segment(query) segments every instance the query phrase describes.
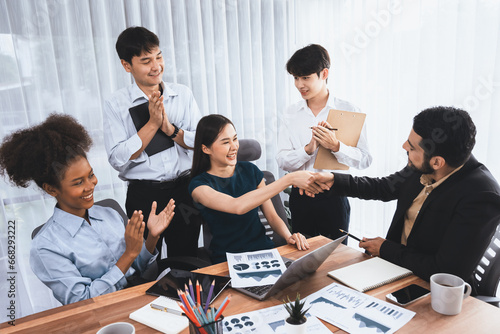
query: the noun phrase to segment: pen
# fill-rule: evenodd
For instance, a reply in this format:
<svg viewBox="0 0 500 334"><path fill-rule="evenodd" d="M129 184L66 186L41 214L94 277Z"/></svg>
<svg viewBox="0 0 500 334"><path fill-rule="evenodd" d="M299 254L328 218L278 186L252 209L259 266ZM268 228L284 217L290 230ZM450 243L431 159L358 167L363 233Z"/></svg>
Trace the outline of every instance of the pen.
<svg viewBox="0 0 500 334"><path fill-rule="evenodd" d="M187 315L185 313L177 310L165 307L157 304L151 303L151 308L155 309L156 310L162 311L170 313L177 315L183 316Z"/></svg>
<svg viewBox="0 0 500 334"><path fill-rule="evenodd" d="M338 131L338 129L336 128L324 127L327 129L331 131ZM313 127L310 127L310 129L313 129Z"/></svg>
<svg viewBox="0 0 500 334"><path fill-rule="evenodd" d="M350 237L360 242L362 242L364 241L359 238L353 235L348 232L341 229L338 229L342 232L346 234Z"/></svg>

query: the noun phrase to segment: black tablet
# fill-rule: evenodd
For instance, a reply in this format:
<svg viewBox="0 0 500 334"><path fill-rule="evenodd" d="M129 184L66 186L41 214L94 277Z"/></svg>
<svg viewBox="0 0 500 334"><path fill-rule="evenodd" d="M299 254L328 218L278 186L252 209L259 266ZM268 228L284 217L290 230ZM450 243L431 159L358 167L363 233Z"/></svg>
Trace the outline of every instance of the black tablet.
<svg viewBox="0 0 500 334"><path fill-rule="evenodd" d="M176 269L172 269L150 288L145 292L148 294L158 296L165 296L175 300L180 301L177 291L179 289L185 292L185 285L189 286L189 281L191 280L195 294L196 292L196 282L198 281L202 288L201 298L203 306L206 303L211 286L213 281L215 281L213 292L209 302L210 305L225 287L229 284L231 278L229 277L212 275L196 273L188 271Z"/></svg>
<svg viewBox="0 0 500 334"><path fill-rule="evenodd" d="M148 156L152 156L157 153L167 149L174 146L174 141L168 136L159 128L156 133L150 142L145 149ZM129 109L129 112L132 118L134 124L138 132L149 120L150 116L148 106L150 102L145 102L145 103L135 106Z"/></svg>

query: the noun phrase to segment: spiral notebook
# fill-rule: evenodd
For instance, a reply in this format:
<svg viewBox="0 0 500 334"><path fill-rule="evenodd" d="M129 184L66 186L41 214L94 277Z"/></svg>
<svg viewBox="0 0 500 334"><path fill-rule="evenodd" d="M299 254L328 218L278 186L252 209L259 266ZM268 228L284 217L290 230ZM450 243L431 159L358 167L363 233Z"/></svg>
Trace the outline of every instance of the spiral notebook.
<svg viewBox="0 0 500 334"><path fill-rule="evenodd" d="M180 312L181 310L177 303L171 299L161 296L143 307L133 312L129 316L129 318L163 333L170 334L176 334L181 332L187 328L189 324L187 317L166 312L154 309L151 306L152 303L171 309L173 309Z"/></svg>
<svg viewBox="0 0 500 334"><path fill-rule="evenodd" d="M395 281L412 274L412 271L400 266L394 264L378 257L373 257L373 258L339 269L328 272L329 276L358 291L363 292L376 288Z"/></svg>

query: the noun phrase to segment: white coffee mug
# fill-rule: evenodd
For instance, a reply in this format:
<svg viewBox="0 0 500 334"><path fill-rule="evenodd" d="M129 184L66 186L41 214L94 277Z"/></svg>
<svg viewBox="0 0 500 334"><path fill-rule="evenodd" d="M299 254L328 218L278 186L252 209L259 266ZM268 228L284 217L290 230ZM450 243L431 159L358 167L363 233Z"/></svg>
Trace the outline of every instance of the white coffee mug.
<svg viewBox="0 0 500 334"><path fill-rule="evenodd" d="M439 273L431 276L430 280L431 292L431 304L433 309L437 312L446 315L455 315L461 312L463 298L464 299L469 296L471 292L471 286L459 277L451 274L443 273Z"/></svg>
<svg viewBox="0 0 500 334"><path fill-rule="evenodd" d="M100 329L97 333L98 334L135 334L135 327L131 324L127 322L116 322L118 323L113 323L106 326Z"/></svg>

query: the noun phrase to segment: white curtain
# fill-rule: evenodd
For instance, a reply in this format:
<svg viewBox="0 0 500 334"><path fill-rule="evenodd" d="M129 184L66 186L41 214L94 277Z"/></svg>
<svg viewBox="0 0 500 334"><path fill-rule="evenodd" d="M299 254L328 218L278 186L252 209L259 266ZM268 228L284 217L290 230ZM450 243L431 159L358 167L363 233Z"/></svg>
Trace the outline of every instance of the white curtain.
<svg viewBox="0 0 500 334"><path fill-rule="evenodd" d="M498 1L461 1L279 0L0 0L0 139L16 130L42 122L52 111L74 115L91 133L95 142L89 158L99 180L95 199L116 198L123 206L126 187L108 163L102 141L102 103L112 92L131 83L131 77L122 68L114 48L118 34L128 26L139 25L147 27L159 36L166 63L164 79L190 86L203 113L221 113L233 119L240 138L256 138L264 149L257 166L280 174L275 161L278 117L287 105L301 98L285 68L286 61L295 50L310 43L322 43L329 51L333 62L329 83L330 92L359 106L367 115L368 135L374 162L368 170L350 172L360 175L386 175L404 166L407 157L401 147L409 132L413 116L426 107L439 104L464 106L471 114L478 128L477 145L473 153L500 179L500 156L493 154L494 144L500 142L500 114L492 111L500 106L500 77L498 60L500 12ZM31 231L50 217L55 202L35 187L21 189L11 186L5 178L0 181L0 306L4 310L14 301L17 318L57 306L51 292L32 274L29 264ZM395 205L352 200L351 228L355 233L368 236L385 235ZM15 225L14 267L10 268L9 243L14 244L8 227ZM15 297L9 298L10 276L15 276ZM10 320L5 310L0 315L1 322Z"/></svg>
<svg viewBox="0 0 500 334"><path fill-rule="evenodd" d="M116 90L131 83L133 79L122 68L114 47L118 34L129 26L143 26L158 34L166 65L164 80L184 84L191 88L203 114L216 113L225 115L233 120L240 138L255 138L262 144L263 154L257 163L262 168L278 172L274 158L278 109L288 102L284 64L291 48L288 43L290 0L162 0L154 1L124 0L0 0L0 139L18 129L34 125L42 121L52 112L72 114L87 128L94 141L89 158L99 180L95 195L96 199L115 198L124 207L126 186L108 164L103 143L102 114L102 102ZM17 189L4 178L1 182L0 241L0 306L4 310L14 301L16 319L21 317L59 305L50 292L32 273L29 264L29 253L32 230L50 217L55 201L33 186L28 189ZM10 320L8 311L3 311L0 315L0 322ZM15 225L15 240L9 233L8 228ZM14 289L6 279L12 275L15 279ZM9 258L9 243L16 249ZM9 297L9 291L14 291L15 296Z"/></svg>
<svg viewBox="0 0 500 334"><path fill-rule="evenodd" d="M406 152L401 147L410 132L413 117L421 110L436 105L452 105L462 107L470 113L478 132L473 153L479 161L485 164L496 178L500 181L500 157L496 146L500 140L500 2L491 0L475 1L428 0L390 1L362 1L296 0L294 8L295 17L289 19L295 23L292 40L297 49L313 42L321 44L329 51L332 63L328 82L330 93L358 105L367 115L367 127L370 150L374 158L372 165L368 169L360 171L350 169L354 175L385 176L402 168L407 162ZM361 236L385 236L393 215L396 202L387 203L349 199L351 204L351 232ZM300 96L292 89L292 100L299 100Z"/></svg>

